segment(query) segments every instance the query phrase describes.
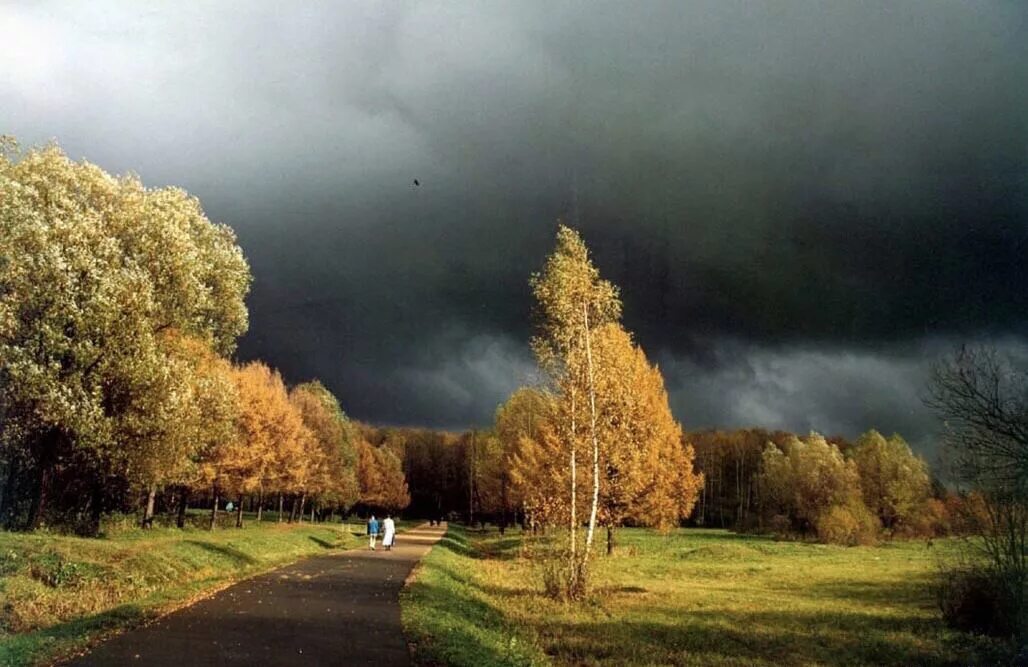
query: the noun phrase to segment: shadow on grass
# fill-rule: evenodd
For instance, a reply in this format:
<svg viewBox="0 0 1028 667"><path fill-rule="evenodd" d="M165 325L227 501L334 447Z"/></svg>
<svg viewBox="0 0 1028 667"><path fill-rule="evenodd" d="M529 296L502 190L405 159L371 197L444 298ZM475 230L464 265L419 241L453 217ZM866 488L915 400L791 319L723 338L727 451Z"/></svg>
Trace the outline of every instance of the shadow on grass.
<svg viewBox="0 0 1028 667"><path fill-rule="evenodd" d="M875 605L887 605L899 603L934 608L935 602L931 589L934 579L930 573L919 576L905 578L901 581L870 582L865 580L843 580L812 585L807 589L818 598L834 598L842 600L854 600Z"/></svg>
<svg viewBox="0 0 1028 667"><path fill-rule="evenodd" d="M707 663L755 663L851 665L930 665L1003 664L1010 654L1001 645L975 637L943 635L938 642L924 641L923 637L939 636L938 627L931 621L919 617L847 613L778 611L743 613L720 611L698 611L689 613L668 609L646 614L659 620L633 620L622 618L599 622L556 622L537 628L549 655L567 664L593 663L604 660L619 664L637 664L641 655L656 664ZM898 637L897 632L909 632L908 637Z"/></svg>
<svg viewBox="0 0 1028 667"><path fill-rule="evenodd" d="M313 535L308 538L316 544L325 549L332 549L338 546L336 543L330 542L322 538Z"/></svg>
<svg viewBox="0 0 1028 667"><path fill-rule="evenodd" d="M438 545L460 556L480 560L513 560L519 556L519 548L523 540L523 535L512 531L502 538L497 529L470 529L464 526L451 526ZM475 548L469 547L468 536L479 540Z"/></svg>
<svg viewBox="0 0 1028 667"><path fill-rule="evenodd" d="M638 586L616 586L606 586L596 587L592 589L591 593L596 596L602 597L623 594L638 594L648 592L648 589Z"/></svg>
<svg viewBox="0 0 1028 667"><path fill-rule="evenodd" d="M480 593L476 594L477 587L468 586L465 579L448 568L432 564L433 575L419 578L409 586L404 596L416 601L419 633L412 638L416 664L494 665L498 666L531 664L530 650L513 644L510 639L513 633L506 618L499 609L485 599Z"/></svg>
<svg viewBox="0 0 1028 667"><path fill-rule="evenodd" d="M185 540L183 543L200 548L211 553L228 558L238 563L250 565L257 563L258 561L248 554L235 548L229 546L196 540Z"/></svg>
<svg viewBox="0 0 1028 667"><path fill-rule="evenodd" d="M501 560L511 560L519 557L519 548L522 543L522 537L518 535L510 535L493 541L487 542L482 545L482 558Z"/></svg>
<svg viewBox="0 0 1028 667"><path fill-rule="evenodd" d="M0 636L0 664L9 665L22 665L37 664L45 656L52 656L80 649L89 641L102 636L108 631L120 628L129 628L138 626L155 616L155 612L145 609L141 604L132 603L119 606L104 612L60 623L41 630L22 634L7 636ZM48 660L39 664L49 664Z"/></svg>
<svg viewBox="0 0 1028 667"><path fill-rule="evenodd" d="M463 531L451 529L437 542L435 548L442 548L452 552L457 555L463 557L477 559L482 558L482 554L471 548L468 543Z"/></svg>

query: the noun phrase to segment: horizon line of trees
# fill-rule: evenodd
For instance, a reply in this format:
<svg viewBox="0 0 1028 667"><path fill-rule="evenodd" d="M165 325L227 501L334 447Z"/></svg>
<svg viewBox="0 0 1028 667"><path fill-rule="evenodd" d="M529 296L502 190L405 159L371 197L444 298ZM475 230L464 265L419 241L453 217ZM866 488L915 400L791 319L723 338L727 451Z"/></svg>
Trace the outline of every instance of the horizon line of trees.
<svg viewBox="0 0 1028 667"><path fill-rule="evenodd" d="M400 510L409 500L398 458L363 441L330 392L316 380L288 389L279 374L259 361L235 366L229 359L249 320L244 300L253 278L231 228L210 222L197 199L178 188L146 188L135 175L111 176L95 165L70 160L56 145L21 151L12 139L0 137L0 523L7 528L35 529L45 524L67 526L85 534L97 534L103 514L139 508L143 527L152 524L156 507L175 508L180 527L190 498L202 498L212 506L210 525L215 526L219 499L238 500L237 526L242 524L242 500L253 497L258 514L274 495L280 511L288 498L293 518L328 508L346 510L361 502L370 507Z"/></svg>
<svg viewBox="0 0 1028 667"><path fill-rule="evenodd" d="M788 432L751 429L697 431L686 436L696 447L697 467L707 479L691 523L698 526L714 526L744 531L770 531L781 535L812 536L822 540L846 543L866 543L878 537L928 537L966 530L966 510L976 501L944 487L898 433L887 438L872 429L853 442L838 436L827 438L815 432L803 437Z"/></svg>

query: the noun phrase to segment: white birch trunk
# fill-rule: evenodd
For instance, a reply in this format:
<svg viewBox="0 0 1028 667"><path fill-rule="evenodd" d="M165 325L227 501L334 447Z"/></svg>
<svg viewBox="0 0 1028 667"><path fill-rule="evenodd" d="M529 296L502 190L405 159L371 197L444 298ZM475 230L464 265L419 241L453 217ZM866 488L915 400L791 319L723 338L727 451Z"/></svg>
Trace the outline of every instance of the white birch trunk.
<svg viewBox="0 0 1028 667"><path fill-rule="evenodd" d="M571 421L570 444L570 465L571 479L570 484L571 488L570 523L570 552L573 563L576 553L576 541L577 519L576 507L577 501L577 472L576 449L576 393L573 381L571 387Z"/></svg>
<svg viewBox="0 0 1028 667"><path fill-rule="evenodd" d="M599 489L599 453L598 440L596 432L596 417L595 394L588 313L587 304L583 304L584 316L584 331L587 360L588 386L590 405L590 432L592 443L593 482L592 499L589 522L587 533L585 555L589 555L593 541L597 517Z"/></svg>

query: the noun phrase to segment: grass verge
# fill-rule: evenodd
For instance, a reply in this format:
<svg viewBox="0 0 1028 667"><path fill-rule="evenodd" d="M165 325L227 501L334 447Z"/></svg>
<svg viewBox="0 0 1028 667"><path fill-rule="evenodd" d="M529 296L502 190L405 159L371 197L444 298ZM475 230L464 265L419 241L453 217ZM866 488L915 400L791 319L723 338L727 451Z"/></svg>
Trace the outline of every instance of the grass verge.
<svg viewBox="0 0 1028 667"><path fill-rule="evenodd" d="M201 529L156 528L148 531L128 530L108 538L92 539L42 533L0 533L0 666L44 664L79 650L114 631L146 622L239 580L317 553L366 545L363 524L289 524L249 522L244 529L225 528L211 532Z"/></svg>
<svg viewBox="0 0 1028 667"><path fill-rule="evenodd" d="M539 567L531 556L549 548L543 539L453 528L421 565L416 577L401 599L404 626L416 648L416 663L424 665L914 665L1007 664L1011 647L993 640L951 631L942 624L930 586L940 561L955 552L955 544L937 540L932 548L919 541L850 548L791 542L721 531L685 529L663 536L642 528L619 531L619 546L613 557L595 556L592 567L592 589L586 601L568 605L543 597Z"/></svg>
<svg viewBox="0 0 1028 667"><path fill-rule="evenodd" d="M416 665L486 665L531 666L549 664L546 655L518 629L504 608L497 605L504 596L491 594L481 583L503 575L501 561L482 559L483 540L469 541L468 533L464 528L451 524L445 535L417 566L401 595L401 612L404 631L412 645Z"/></svg>

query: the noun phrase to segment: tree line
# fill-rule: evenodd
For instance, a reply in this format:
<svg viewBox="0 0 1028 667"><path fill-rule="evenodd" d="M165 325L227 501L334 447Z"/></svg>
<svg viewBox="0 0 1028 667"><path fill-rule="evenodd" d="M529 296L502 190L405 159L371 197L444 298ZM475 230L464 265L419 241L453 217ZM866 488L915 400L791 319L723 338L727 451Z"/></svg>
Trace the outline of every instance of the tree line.
<svg viewBox="0 0 1028 667"><path fill-rule="evenodd" d="M801 437L788 432L759 429L740 429L731 431L711 430L689 433L686 437L694 444L698 469L704 473L706 481L691 521L696 526L710 526L747 531L765 531L844 543L866 543L881 537L932 537L966 530L966 512L976 501L946 487L931 475L928 465L898 433L887 438L873 429L852 442L840 436L828 438L816 433Z"/></svg>
<svg viewBox="0 0 1028 667"><path fill-rule="evenodd" d="M237 364L229 360L249 321L244 300L253 278L231 228L210 222L197 199L178 188L147 188L133 175L113 177L91 163L70 161L55 145L21 152L13 141L5 138L0 146L0 496L0 519L5 527L34 529L47 522L95 535L104 513L140 509L143 526L151 525L157 507L176 512L181 527L190 498L201 498L211 509L210 526L215 526L219 500L235 499L241 526L243 499L250 498L260 518L263 507L277 503L280 518L288 500L292 517L365 505L399 510L408 501L399 459L366 443L330 392L315 380L288 389L279 373L260 362Z"/></svg>

